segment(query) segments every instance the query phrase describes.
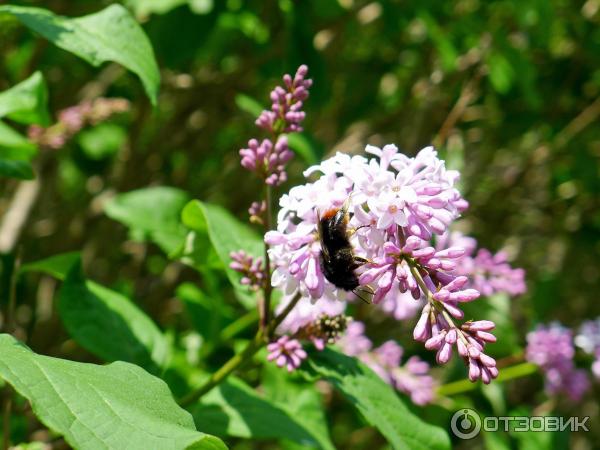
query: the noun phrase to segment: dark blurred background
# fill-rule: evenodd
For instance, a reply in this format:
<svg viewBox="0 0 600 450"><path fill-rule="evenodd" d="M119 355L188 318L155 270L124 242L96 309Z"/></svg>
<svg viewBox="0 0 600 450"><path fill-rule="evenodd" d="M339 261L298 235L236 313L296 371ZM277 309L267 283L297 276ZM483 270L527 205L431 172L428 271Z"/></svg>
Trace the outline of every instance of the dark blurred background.
<svg viewBox="0 0 600 450"><path fill-rule="evenodd" d="M97 95L125 97L132 102L131 112L113 118L105 129L86 139L77 137L60 150L45 153L40 159L41 193L21 238L23 261L32 261L65 251L82 250L89 277L134 296L162 327L173 326L178 306L172 299L174 286L187 275L182 267L172 264L157 248L128 239L126 228L104 216L101 203L115 193L155 185L177 186L199 199L223 204L245 220L249 204L260 196L260 184L241 169L237 152L252 137L263 137L253 123L257 105L269 106L269 90L287 73L306 63L315 84L306 105L307 119L298 154L289 169L290 181L279 190L281 194L302 179L301 170L335 151L361 153L366 144L396 143L409 156L430 143L436 144L449 167L462 171L461 189L471 206L460 226L490 250L507 249L513 265L527 269L528 294L511 301L507 314L511 316L517 345L523 346L525 333L537 323L558 320L573 327L600 314L600 160L600 0L412 1L312 0L295 1L130 0L124 2L140 20L153 45L163 75L158 107L153 110L135 77L112 63L96 69L13 23L0 24L0 91L8 88L40 69L48 81L52 113ZM42 6L62 15L76 16L98 11L111 1L48 1L10 3ZM58 320L49 320L34 345L39 352L72 353ZM509 386L509 404L534 406L543 400L541 377L526 382L524 390ZM56 285L44 278L23 288L25 298L51 298ZM6 211L18 182L1 180L0 211ZM600 434L596 431L571 442L578 448L593 448ZM598 416L598 387L579 409ZM22 316L32 315L23 304Z"/></svg>

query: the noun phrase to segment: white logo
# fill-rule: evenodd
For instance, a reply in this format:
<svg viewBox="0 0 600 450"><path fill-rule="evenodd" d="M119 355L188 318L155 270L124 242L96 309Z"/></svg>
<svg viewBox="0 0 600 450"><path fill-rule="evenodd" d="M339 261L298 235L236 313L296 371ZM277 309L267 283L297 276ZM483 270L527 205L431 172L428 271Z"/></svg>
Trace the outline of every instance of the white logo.
<svg viewBox="0 0 600 450"><path fill-rule="evenodd" d="M454 435L461 439L471 439L478 435L481 429L482 420L476 411L471 409L462 409L455 412L451 419L451 429Z"/></svg>

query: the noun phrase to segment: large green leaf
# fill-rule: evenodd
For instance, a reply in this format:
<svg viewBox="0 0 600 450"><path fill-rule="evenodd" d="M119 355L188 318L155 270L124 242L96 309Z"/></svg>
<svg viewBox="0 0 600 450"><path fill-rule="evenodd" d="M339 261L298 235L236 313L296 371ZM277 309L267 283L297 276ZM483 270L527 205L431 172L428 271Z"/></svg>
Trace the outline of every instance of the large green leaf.
<svg viewBox="0 0 600 450"><path fill-rule="evenodd" d="M248 226L240 222L226 210L219 206L195 200L187 204L182 213L182 222L189 228L197 233L196 239L207 235L224 266L228 277L234 287L237 296L246 307L251 308L256 306L256 297L246 286L240 284L240 274L229 268L231 260L229 255L233 251L243 250L254 257L262 256L264 245L262 239Z"/></svg>
<svg viewBox="0 0 600 450"><path fill-rule="evenodd" d="M30 124L34 123L42 125L48 125L50 121L49 115L47 109L47 104L48 94L46 85L41 72L37 71L27 79L0 94L0 118L7 117L19 123Z"/></svg>
<svg viewBox="0 0 600 450"><path fill-rule="evenodd" d="M37 32L56 45L80 57L96 67L107 61L113 61L119 63L139 76L152 103L156 104L160 76L151 45L143 30L127 10L119 4L113 4L99 12L78 18L70 18L56 15L46 9L31 7L8 5L0 6L0 11L12 14L26 26Z"/></svg>
<svg viewBox="0 0 600 450"><path fill-rule="evenodd" d="M60 291L58 310L65 326L72 337L82 346L105 361L123 360L137 364L153 372L158 372L166 363L169 356L169 348L165 337L150 318L126 297L83 277L79 263L76 263L69 272Z"/></svg>
<svg viewBox="0 0 600 450"><path fill-rule="evenodd" d="M275 404L262 397L240 380L231 377L211 391L202 398L202 402L194 408L192 412L199 428L218 435L257 439L287 439L311 448L333 449L331 443L326 440L319 442L320 436L316 436L312 429L302 422L302 417L294 414L283 406Z"/></svg>
<svg viewBox="0 0 600 450"><path fill-rule="evenodd" d="M404 404L392 388L388 385L368 367L356 359L345 355L328 348L321 352L314 352L308 362L312 370L332 383L357 409L368 423L376 427L395 449L429 450L438 449L450 449L450 442L448 436L444 430L426 423L413 414Z"/></svg>
<svg viewBox="0 0 600 450"><path fill-rule="evenodd" d="M126 225L135 231L141 231L145 234L168 254L180 247L185 239L187 233L180 220L181 211L189 200L188 194L181 190L170 187L150 187L117 195L105 205L105 212L109 217Z"/></svg>
<svg viewBox="0 0 600 450"><path fill-rule="evenodd" d="M202 449L213 450L227 448L218 438L196 431L191 415L176 405L166 384L138 367L128 363L118 362L105 366L81 363L38 355L9 335L0 335L0 376L31 402L34 413L45 425L63 435L71 446L80 450L113 449L143 450L152 449Z"/></svg>

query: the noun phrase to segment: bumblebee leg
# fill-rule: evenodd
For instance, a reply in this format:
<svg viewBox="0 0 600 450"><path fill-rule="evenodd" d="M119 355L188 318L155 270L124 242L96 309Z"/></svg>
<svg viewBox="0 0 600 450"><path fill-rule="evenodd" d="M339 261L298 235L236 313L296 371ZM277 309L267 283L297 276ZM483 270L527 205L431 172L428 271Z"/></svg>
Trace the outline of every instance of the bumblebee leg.
<svg viewBox="0 0 600 450"><path fill-rule="evenodd" d="M348 232L348 236L351 237L359 230L362 228L370 227L370 225L361 225L361 226L354 228L349 229Z"/></svg>
<svg viewBox="0 0 600 450"><path fill-rule="evenodd" d="M358 256L353 256L354 262L360 264L360 265L369 264L375 264L374 261L369 259Z"/></svg>

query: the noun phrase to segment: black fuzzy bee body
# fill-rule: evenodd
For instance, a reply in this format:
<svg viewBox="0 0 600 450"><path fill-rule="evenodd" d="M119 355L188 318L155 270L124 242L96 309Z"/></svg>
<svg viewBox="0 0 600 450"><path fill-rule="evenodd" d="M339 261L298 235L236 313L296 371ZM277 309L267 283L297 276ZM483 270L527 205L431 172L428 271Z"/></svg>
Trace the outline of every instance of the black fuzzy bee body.
<svg viewBox="0 0 600 450"><path fill-rule="evenodd" d="M348 201L346 201L342 207L338 209L334 208L325 212L322 217L318 217L318 228L321 245L320 260L320 265L325 278L337 287L349 291L355 290L359 285L358 277L354 271L366 262L361 258L355 256L350 241L350 235L347 228L349 219L348 212Z"/></svg>

